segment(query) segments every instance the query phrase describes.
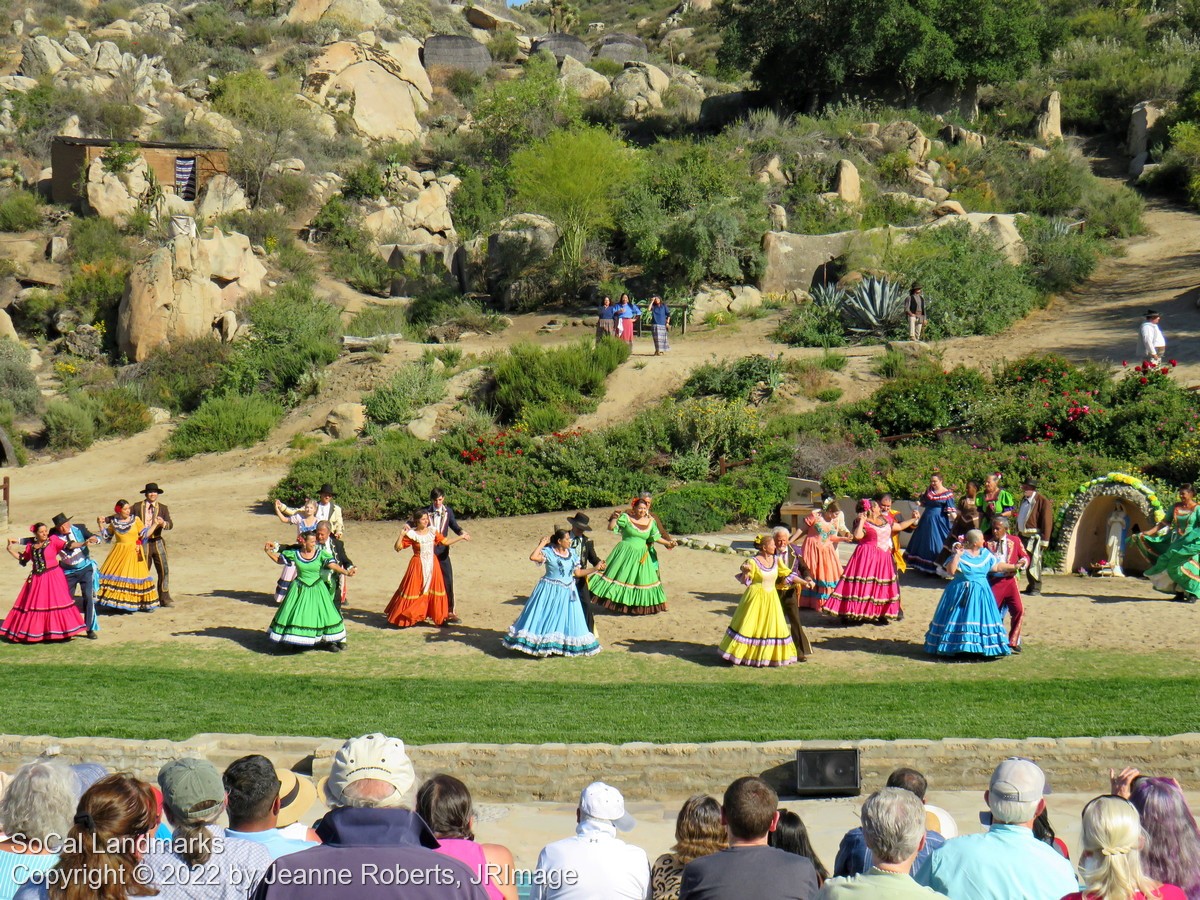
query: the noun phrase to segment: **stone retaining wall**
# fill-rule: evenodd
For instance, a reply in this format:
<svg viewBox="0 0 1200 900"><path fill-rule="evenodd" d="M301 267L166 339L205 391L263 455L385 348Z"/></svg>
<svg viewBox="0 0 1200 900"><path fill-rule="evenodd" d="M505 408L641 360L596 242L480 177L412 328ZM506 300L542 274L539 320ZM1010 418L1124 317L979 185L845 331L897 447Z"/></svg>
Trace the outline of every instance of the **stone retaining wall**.
<svg viewBox="0 0 1200 900"><path fill-rule="evenodd" d="M1200 733L1164 737L973 739L831 742L721 742L706 744L583 744L507 745L439 744L409 748L419 776L449 771L465 780L478 800L491 802L574 801L582 785L599 778L619 786L630 800L683 797L697 792L719 794L732 779L748 773L763 774L784 796L794 794L796 752L801 749L859 748L862 788L867 792L882 786L889 772L903 764L922 770L937 791L983 790L997 761L1008 756L1027 756L1041 763L1055 791L1100 791L1107 787L1108 769L1133 764L1145 772L1170 775L1189 785L1200 784ZM152 780L163 762L181 756L201 756L222 768L241 755L260 752L280 766L319 776L326 775L341 739L202 734L181 742L0 735L0 768L8 770L44 752L57 754L69 762L93 761Z"/></svg>

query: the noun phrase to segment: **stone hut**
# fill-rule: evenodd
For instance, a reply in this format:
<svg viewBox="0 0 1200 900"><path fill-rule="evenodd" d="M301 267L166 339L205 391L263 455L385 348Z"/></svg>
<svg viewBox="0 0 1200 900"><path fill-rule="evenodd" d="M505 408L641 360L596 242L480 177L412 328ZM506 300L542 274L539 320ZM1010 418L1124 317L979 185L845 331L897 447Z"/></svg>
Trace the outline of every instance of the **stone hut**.
<svg viewBox="0 0 1200 900"><path fill-rule="evenodd" d="M552 53L560 64L566 56L571 56L586 64L591 58L591 51L583 40L573 35L559 32L554 32L546 35L534 41L531 48L531 54L535 54L543 49Z"/></svg>
<svg viewBox="0 0 1200 900"><path fill-rule="evenodd" d="M430 36L426 39L420 59L426 70L431 72L437 69L458 70L467 70L479 75L485 74L492 64L492 58L488 47L468 36L447 34Z"/></svg>
<svg viewBox="0 0 1200 900"><path fill-rule="evenodd" d="M140 141L119 141L61 136L53 138L51 149L51 198L55 204L76 204L84 201L84 187L89 166L115 144L135 147L147 166L165 192L174 194L187 201L194 201L214 175L229 172L228 149L221 147L190 144Z"/></svg>
<svg viewBox="0 0 1200 900"><path fill-rule="evenodd" d="M630 61L647 61L647 48L645 42L637 36L620 33L607 34L594 48L594 57L609 59L619 63L624 63Z"/></svg>

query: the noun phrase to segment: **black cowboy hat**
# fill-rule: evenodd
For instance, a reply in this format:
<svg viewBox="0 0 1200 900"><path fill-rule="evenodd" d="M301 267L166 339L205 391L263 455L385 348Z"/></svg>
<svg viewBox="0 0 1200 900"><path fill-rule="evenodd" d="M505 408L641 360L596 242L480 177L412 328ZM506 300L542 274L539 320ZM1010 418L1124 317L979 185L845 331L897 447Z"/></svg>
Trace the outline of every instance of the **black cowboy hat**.
<svg viewBox="0 0 1200 900"><path fill-rule="evenodd" d="M57 528L70 521L73 517L71 516L67 516L61 512L52 518L53 527Z"/></svg>
<svg viewBox="0 0 1200 900"><path fill-rule="evenodd" d="M154 482L150 482L145 485L141 492L144 495L152 492L160 494L165 492Z"/></svg>
<svg viewBox="0 0 1200 900"><path fill-rule="evenodd" d="M577 512L574 516L567 517L566 521L572 525L582 531L587 531L591 530L590 525L590 517L581 512Z"/></svg>
<svg viewBox="0 0 1200 900"><path fill-rule="evenodd" d="M335 496L335 492L332 485L329 483L323 483L318 490L318 496L326 494L331 496Z"/></svg>

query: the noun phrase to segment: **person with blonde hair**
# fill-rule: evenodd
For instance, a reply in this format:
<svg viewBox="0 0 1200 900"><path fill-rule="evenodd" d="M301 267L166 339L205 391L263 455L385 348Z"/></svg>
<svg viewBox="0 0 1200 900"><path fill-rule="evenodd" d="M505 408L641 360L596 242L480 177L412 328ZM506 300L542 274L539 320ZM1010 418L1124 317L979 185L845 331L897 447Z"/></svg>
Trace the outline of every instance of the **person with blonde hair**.
<svg viewBox="0 0 1200 900"><path fill-rule="evenodd" d="M720 851L728 846L727 833L721 817L720 802L708 795L696 794L685 801L678 815L675 830L676 842L670 851L659 856L651 867L651 900L678 900L684 867L694 859Z"/></svg>
<svg viewBox="0 0 1200 900"><path fill-rule="evenodd" d="M719 647L721 657L732 664L756 667L770 667L790 665L798 662L798 652L778 592L778 585L788 586L801 578L776 557L777 544L774 534L767 533L757 536L755 543L758 549L756 556L742 564L737 580L746 588Z"/></svg>
<svg viewBox="0 0 1200 900"><path fill-rule="evenodd" d="M0 900L11 900L19 887L28 880L56 865L63 836L67 834L76 808L78 783L69 766L56 760L38 759L19 768L12 778L0 802L0 821L6 836L0 843Z"/></svg>
<svg viewBox="0 0 1200 900"><path fill-rule="evenodd" d="M1129 800L1118 796L1106 795L1095 798L1085 806L1082 814L1081 853L1079 871L1084 891L1065 896L1064 900L1185 900L1186 895L1180 887L1155 881L1146 875L1141 862L1141 852L1146 842L1138 811Z"/></svg>

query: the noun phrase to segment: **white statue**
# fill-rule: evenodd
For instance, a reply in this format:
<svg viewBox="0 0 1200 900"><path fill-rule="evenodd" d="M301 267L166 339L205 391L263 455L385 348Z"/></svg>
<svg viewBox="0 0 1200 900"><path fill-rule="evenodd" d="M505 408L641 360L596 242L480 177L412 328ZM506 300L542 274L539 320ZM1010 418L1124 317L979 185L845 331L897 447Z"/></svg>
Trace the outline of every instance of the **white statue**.
<svg viewBox="0 0 1200 900"><path fill-rule="evenodd" d="M1130 521L1129 517L1126 513L1123 502L1118 501L1107 519L1106 530L1106 548L1107 558L1114 576L1123 577L1122 565L1124 549L1127 538Z"/></svg>

